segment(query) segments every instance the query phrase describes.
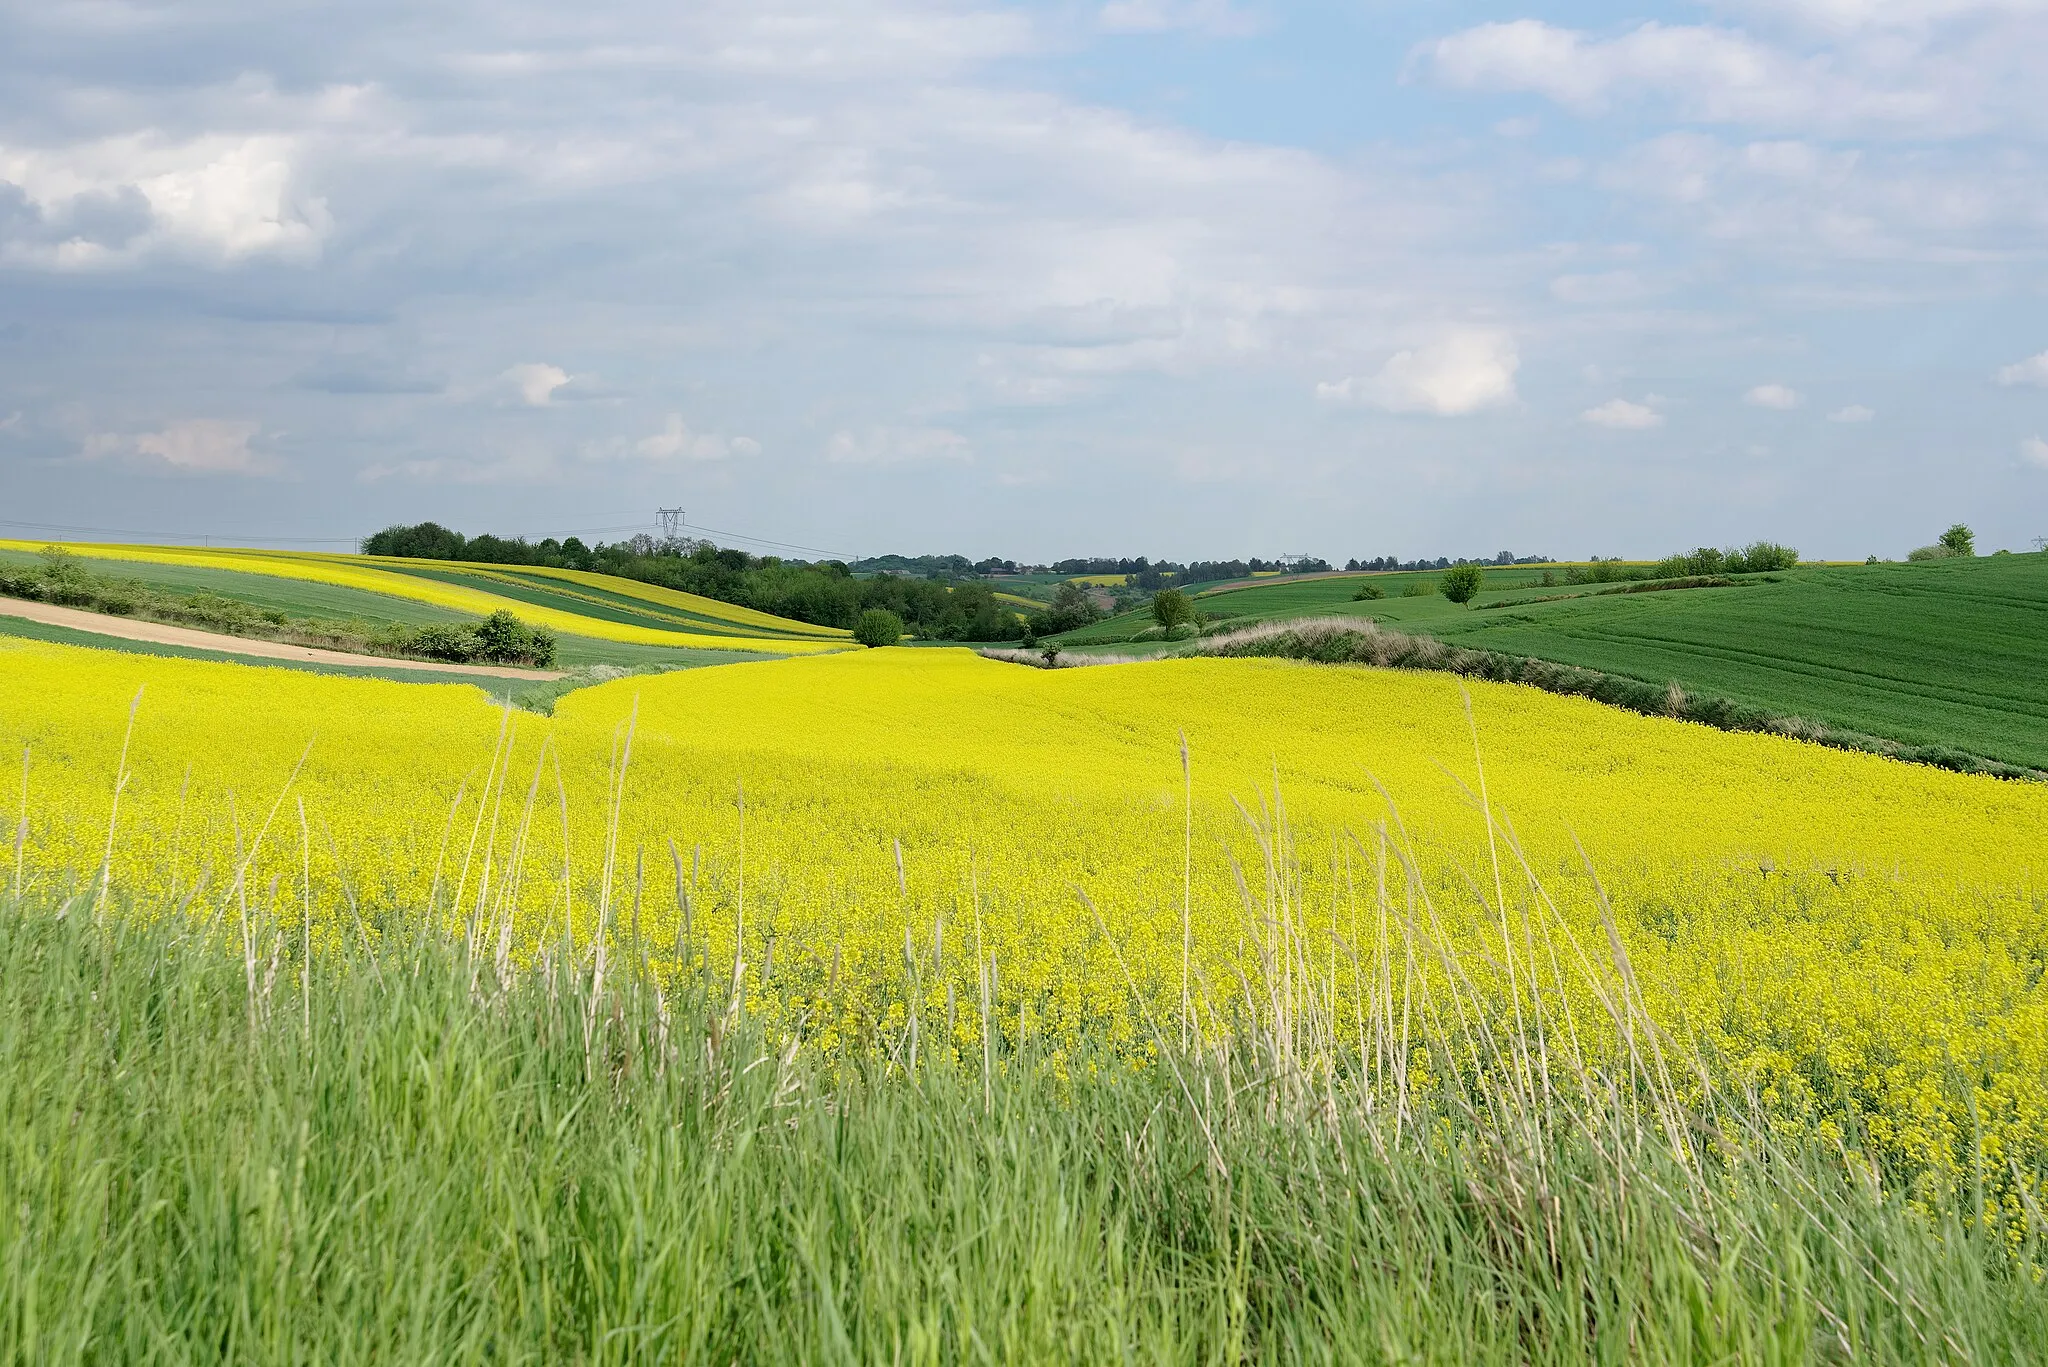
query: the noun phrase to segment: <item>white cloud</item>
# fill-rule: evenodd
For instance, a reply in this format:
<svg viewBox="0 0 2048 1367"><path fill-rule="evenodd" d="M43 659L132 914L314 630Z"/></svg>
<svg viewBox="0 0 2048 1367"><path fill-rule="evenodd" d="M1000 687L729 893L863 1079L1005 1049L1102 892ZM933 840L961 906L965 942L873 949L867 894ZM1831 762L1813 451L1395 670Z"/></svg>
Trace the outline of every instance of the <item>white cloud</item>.
<svg viewBox="0 0 2048 1367"><path fill-rule="evenodd" d="M211 134L181 142L150 131L49 148L0 144L0 181L17 187L35 221L33 227L6 244L5 257L22 263L65 269L116 268L164 251L228 262L261 255L302 256L316 254L331 222L325 201L297 191L297 142L290 136Z"/></svg>
<svg viewBox="0 0 2048 1367"><path fill-rule="evenodd" d="M2023 385L2048 388L2048 350L2017 363L2003 367L1996 374L1997 381L2002 385L2017 386Z"/></svg>
<svg viewBox="0 0 2048 1367"><path fill-rule="evenodd" d="M1875 411L1867 406L1859 405L1850 405L1832 412L1827 416L1830 422L1845 424L1855 424L1868 423L1874 419Z"/></svg>
<svg viewBox="0 0 2048 1367"><path fill-rule="evenodd" d="M2019 444L2019 451L2022 459L2028 463L2048 470L2048 441L2036 435L2022 440Z"/></svg>
<svg viewBox="0 0 2048 1367"><path fill-rule="evenodd" d="M253 449L251 443L261 429L258 422L215 419L189 419L169 422L161 430L136 434L98 433L87 436L80 452L88 460L122 458L146 466L166 467L180 473L261 475L275 472L275 461Z"/></svg>
<svg viewBox="0 0 2048 1367"><path fill-rule="evenodd" d="M973 458L972 446L963 435L945 428L915 428L873 427L861 432L845 429L835 432L827 443L826 458L835 463L861 465L886 465L938 461L967 461Z"/></svg>
<svg viewBox="0 0 2048 1367"><path fill-rule="evenodd" d="M1804 396L1794 389L1779 383L1764 383L1751 388L1744 394L1744 402L1750 406L1780 411L1791 411L1804 405Z"/></svg>
<svg viewBox="0 0 2048 1367"><path fill-rule="evenodd" d="M1738 31L1699 26L1668 26L1652 22L1614 39L1602 40L1532 18L1482 24L1443 39L1423 49L1437 77L1460 88L1528 91L1584 112L1599 112L1613 99L1649 93L1688 95L1725 115L1762 106L1782 106L1803 96L1783 56Z"/></svg>
<svg viewBox="0 0 2048 1367"><path fill-rule="evenodd" d="M1618 397L1580 413L1581 422L1616 430L1648 430L1664 425L1665 417L1647 404L1639 404Z"/></svg>
<svg viewBox="0 0 2048 1367"><path fill-rule="evenodd" d="M1461 416L1515 401L1517 397L1514 378L1520 363L1513 335L1497 327L1459 330L1429 345L1396 352L1372 378L1352 377L1316 385L1316 397L1334 402L1363 402L1391 412Z"/></svg>
<svg viewBox="0 0 2048 1367"><path fill-rule="evenodd" d="M549 406L556 391L567 385L571 378L566 371L555 365L544 363L522 363L508 368L502 376L517 386L524 404L536 407Z"/></svg>
<svg viewBox="0 0 2048 1367"><path fill-rule="evenodd" d="M1257 31L1256 17L1236 9L1225 0L1112 0L1099 11L1097 22L1102 31L1113 33L1151 33L1173 31L1192 31L1217 36L1241 36Z"/></svg>
<svg viewBox="0 0 2048 1367"><path fill-rule="evenodd" d="M1664 101L1689 120L1767 125L1781 129L1863 131L1916 140L2041 125L2032 77L2048 45L2039 0L2018 0L2002 6L1981 6L1982 21L1951 31L1916 24L1859 23L1856 16L1944 9L1959 16L1963 6L1808 5L1806 23L1780 6L1752 5L1765 27L1834 29L1833 42L1774 42L1742 27L1647 22L1609 37L1529 19L1480 24L1418 48L1414 60L1445 84L1458 88L1532 93L1586 115L1600 115L1630 101Z"/></svg>
<svg viewBox="0 0 2048 1367"><path fill-rule="evenodd" d="M661 431L638 440L631 448L634 455L650 461L719 461L734 457L745 458L760 454L760 444L751 438L742 436L728 439L722 435L692 432L679 414L671 413Z"/></svg>

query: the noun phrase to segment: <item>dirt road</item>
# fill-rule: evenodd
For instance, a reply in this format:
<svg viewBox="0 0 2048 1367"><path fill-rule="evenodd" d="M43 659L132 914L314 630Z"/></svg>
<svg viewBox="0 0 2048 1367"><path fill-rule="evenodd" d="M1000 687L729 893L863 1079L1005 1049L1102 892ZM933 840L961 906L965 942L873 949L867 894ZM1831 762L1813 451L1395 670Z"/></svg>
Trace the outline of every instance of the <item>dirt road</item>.
<svg viewBox="0 0 2048 1367"><path fill-rule="evenodd" d="M113 616L29 600L0 597L0 615L128 640L214 651L260 659L456 674L536 681L556 680L566 676L560 671L422 661L351 653L227 635L149 621Z"/></svg>

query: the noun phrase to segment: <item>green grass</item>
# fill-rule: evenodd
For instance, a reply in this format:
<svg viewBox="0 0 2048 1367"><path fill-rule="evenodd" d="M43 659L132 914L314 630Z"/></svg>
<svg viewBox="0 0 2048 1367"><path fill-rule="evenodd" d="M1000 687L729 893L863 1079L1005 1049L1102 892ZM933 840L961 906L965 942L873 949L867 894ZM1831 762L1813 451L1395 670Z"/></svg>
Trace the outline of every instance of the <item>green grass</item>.
<svg viewBox="0 0 2048 1367"><path fill-rule="evenodd" d="M1045 1060L1010 1026L995 1029L991 1050L909 1052L902 1031L875 1026L828 1059L803 1040L771 1037L725 1003L722 964L654 980L624 937L607 963L575 949L541 971L515 968L401 920L343 924L304 958L290 896L223 900L221 887L190 917L0 896L0 1352L7 1363L1255 1363L1897 1363L2041 1361L2048 1353L2048 1296L2038 1280L2036 1221L1981 1227L1938 1193L1919 1211L1845 1167L1832 1147L1785 1148L1722 1112L1723 1156L1681 1163L1628 1098L1652 1076L1618 1079L1611 1116L1470 1095L1467 1105L1366 1109L1358 1073L1307 1071L1271 1038L1135 1066L1113 1054Z"/></svg>
<svg viewBox="0 0 2048 1367"><path fill-rule="evenodd" d="M1602 592L1614 585L1540 587L1541 566L1487 572L1485 588L1469 610L1435 596L1405 597L1405 583L1436 576L1391 574L1275 584L1202 596L1197 605L1227 626L1319 616L1366 616L1392 628L1459 644L1598 670L1662 686L1674 680L1687 690L1914 745L1948 745L2012 764L2048 768L2048 555L2035 553L1911 564L1806 567L1771 575L1741 577L1734 587L1635 593ZM1112 643L1150 623L1135 612L1066 635L1062 643L1122 652ZM1367 577L1387 588L1382 600L1354 602L1350 596ZM1574 596L1513 606L1488 605L1552 594ZM1171 653L1164 647L1132 646L1132 653Z"/></svg>

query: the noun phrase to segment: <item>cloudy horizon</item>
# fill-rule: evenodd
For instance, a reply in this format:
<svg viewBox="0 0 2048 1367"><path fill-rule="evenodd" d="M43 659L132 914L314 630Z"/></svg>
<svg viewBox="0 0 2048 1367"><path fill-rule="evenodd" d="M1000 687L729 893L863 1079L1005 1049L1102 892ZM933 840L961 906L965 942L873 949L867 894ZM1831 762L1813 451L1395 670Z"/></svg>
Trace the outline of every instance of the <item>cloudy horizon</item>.
<svg viewBox="0 0 2048 1367"><path fill-rule="evenodd" d="M1960 519L1988 551L2048 536L2048 112L2033 85L2048 59L2048 0L1732 0L1628 10L1595 2L852 0L587 5L95 0L0 9L0 537L76 528L335 545L400 520L507 534L625 533L680 505L692 524L816 554L1265 556L1632 555L1771 537L1826 558L1899 557Z"/></svg>

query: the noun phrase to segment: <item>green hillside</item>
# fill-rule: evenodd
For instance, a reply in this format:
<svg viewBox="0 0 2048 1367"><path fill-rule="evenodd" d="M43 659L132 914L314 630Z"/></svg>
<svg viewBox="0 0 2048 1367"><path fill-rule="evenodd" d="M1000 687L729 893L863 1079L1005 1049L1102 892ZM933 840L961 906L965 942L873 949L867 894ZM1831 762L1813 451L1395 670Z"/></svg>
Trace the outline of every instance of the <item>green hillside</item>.
<svg viewBox="0 0 2048 1367"><path fill-rule="evenodd" d="M1541 587L1541 569L1491 572L1474 607L1459 607L1438 596L1404 597L1405 582L1435 578L1423 575L1351 576L1240 589L1200 598L1202 611L1234 624L1337 614L1368 616L1392 629L1429 634L1447 642L1580 666L1660 684L1675 680L1686 689L1913 744L1948 745L2012 763L2048 769L2048 555L2037 553L1905 564L1812 567L1738 579L1729 587L1615 594L1613 586ZM1084 646L1118 640L1146 624L1140 615L1128 614L1061 639ZM1350 596L1367 577L1385 586L1388 598L1355 603Z"/></svg>

